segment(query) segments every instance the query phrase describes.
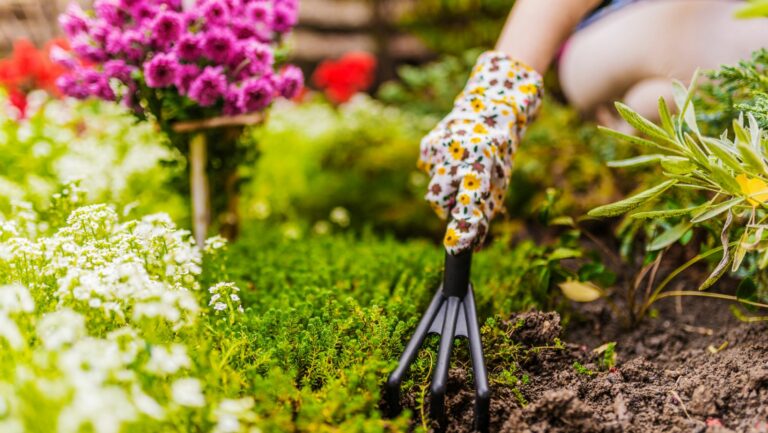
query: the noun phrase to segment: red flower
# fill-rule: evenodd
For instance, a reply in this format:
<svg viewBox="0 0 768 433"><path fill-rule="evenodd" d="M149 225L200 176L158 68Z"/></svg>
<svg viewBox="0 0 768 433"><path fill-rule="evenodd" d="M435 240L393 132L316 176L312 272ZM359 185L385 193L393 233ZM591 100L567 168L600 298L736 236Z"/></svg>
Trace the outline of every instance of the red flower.
<svg viewBox="0 0 768 433"><path fill-rule="evenodd" d="M322 62L313 73L312 79L315 85L324 90L327 97L333 102L339 104L347 101L355 93L366 90L372 85L376 66L376 58L370 54L363 52L352 52L346 54L336 61L327 60Z"/></svg>
<svg viewBox="0 0 768 433"><path fill-rule="evenodd" d="M49 51L55 46L65 49L69 48L67 42L62 39L55 39L49 42L44 49L39 50L29 41L25 39L20 39L14 42L14 48L11 56L5 59L0 59L0 86L7 88L10 103L17 108L23 118L27 106L26 93L35 89L44 89L50 93L58 96L59 92L55 84L56 79L64 72L64 68L50 60Z"/></svg>

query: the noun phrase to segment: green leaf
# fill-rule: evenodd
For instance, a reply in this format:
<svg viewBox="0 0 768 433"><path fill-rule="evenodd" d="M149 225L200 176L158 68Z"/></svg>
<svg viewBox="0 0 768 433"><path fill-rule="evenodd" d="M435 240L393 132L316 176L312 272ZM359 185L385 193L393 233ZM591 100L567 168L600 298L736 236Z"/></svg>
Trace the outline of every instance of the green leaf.
<svg viewBox="0 0 768 433"><path fill-rule="evenodd" d="M745 19L754 18L762 18L768 16L768 0L755 0L757 1L752 1L747 5L737 10L734 15L737 18Z"/></svg>
<svg viewBox="0 0 768 433"><path fill-rule="evenodd" d="M721 240L723 255L721 260L712 272L703 283L699 286L698 290L702 291L707 289L720 279L728 270L728 266L731 261L731 256L729 248L729 234L728 230L733 219L733 213L729 210L721 233Z"/></svg>
<svg viewBox="0 0 768 433"><path fill-rule="evenodd" d="M632 167L646 165L656 162L664 155L655 154L650 155L643 155L635 157L622 160L611 161L607 163L607 166L614 168Z"/></svg>
<svg viewBox="0 0 768 433"><path fill-rule="evenodd" d="M659 115L662 125L663 129L671 136L675 136L674 124L666 102L664 98L660 97L658 101L659 111Z"/></svg>
<svg viewBox="0 0 768 433"><path fill-rule="evenodd" d="M608 128L602 126L598 126L598 130L605 134L614 138L626 141L632 144L657 151L661 150L667 153L672 153L681 154L681 152L679 151L646 139L632 135L627 134ZM675 144L676 148L679 145Z"/></svg>
<svg viewBox="0 0 768 433"><path fill-rule="evenodd" d="M741 162L736 159L735 154L729 147L725 145L724 141L709 137L700 137L702 142L708 150L724 163L727 166L737 172L743 172L743 167Z"/></svg>
<svg viewBox="0 0 768 433"><path fill-rule="evenodd" d="M571 280L558 284L558 285L565 297L576 302L591 302L596 300L603 296L604 292L597 286L589 282L582 282Z"/></svg>
<svg viewBox="0 0 768 433"><path fill-rule="evenodd" d="M711 178L722 188L733 195L741 195L741 189L733 176L727 171L715 164L710 163L709 168Z"/></svg>
<svg viewBox="0 0 768 433"><path fill-rule="evenodd" d="M647 251L657 251L671 245L680 239L687 231L691 229L692 225L689 221L684 221L666 231L652 241L646 248Z"/></svg>
<svg viewBox="0 0 768 433"><path fill-rule="evenodd" d="M678 81L673 81L673 94L680 113L681 122L688 126L697 136L700 134L696 120L696 116L694 107L691 101L694 85L697 79L698 72L697 70L691 81L691 86L686 89L683 84Z"/></svg>
<svg viewBox="0 0 768 433"><path fill-rule="evenodd" d="M634 219L657 219L681 216L690 214L701 208L699 205L695 207L681 209L659 210L638 212L630 214L629 216Z"/></svg>
<svg viewBox="0 0 768 433"><path fill-rule="evenodd" d="M752 146L747 143L740 140L737 144L737 149L739 152L744 163L754 170L753 174L760 175L764 175L768 172L764 160L759 156L757 154Z"/></svg>
<svg viewBox="0 0 768 433"><path fill-rule="evenodd" d="M742 235L735 249L733 261L731 267L731 272L736 272L739 268L742 262L745 257L748 250L748 243L749 231L745 230Z"/></svg>
<svg viewBox="0 0 768 433"><path fill-rule="evenodd" d="M660 160L660 164L664 170L672 174L679 175L684 175L688 174L692 172L696 169L696 164L692 162L687 158L684 157L668 156Z"/></svg>
<svg viewBox="0 0 768 433"><path fill-rule="evenodd" d="M668 180L649 189L615 203L604 205L591 210L587 215L594 217L608 217L620 215L636 208L646 202L658 196L672 186L677 183L677 180Z"/></svg>
<svg viewBox="0 0 768 433"><path fill-rule="evenodd" d="M691 220L692 223L700 223L707 220L719 215L724 212L743 202L745 199L742 197L738 197L730 200L725 201L713 206L707 208L701 213L693 217Z"/></svg>
<svg viewBox="0 0 768 433"><path fill-rule="evenodd" d="M677 146L677 143L668 135L666 131L650 121L641 116L626 105L620 102L616 102L615 105L617 110L621 116L625 120L639 132L648 136L654 138L663 142L672 144L673 146Z"/></svg>

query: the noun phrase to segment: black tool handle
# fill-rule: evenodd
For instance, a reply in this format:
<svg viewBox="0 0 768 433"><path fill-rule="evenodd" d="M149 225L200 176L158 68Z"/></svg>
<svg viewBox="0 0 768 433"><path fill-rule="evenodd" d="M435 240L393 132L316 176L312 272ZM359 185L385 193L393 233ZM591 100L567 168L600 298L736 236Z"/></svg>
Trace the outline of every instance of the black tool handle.
<svg viewBox="0 0 768 433"><path fill-rule="evenodd" d="M444 296L456 296L463 299L466 295L469 287L472 258L472 250L470 249L455 255L446 252L444 273L443 292Z"/></svg>

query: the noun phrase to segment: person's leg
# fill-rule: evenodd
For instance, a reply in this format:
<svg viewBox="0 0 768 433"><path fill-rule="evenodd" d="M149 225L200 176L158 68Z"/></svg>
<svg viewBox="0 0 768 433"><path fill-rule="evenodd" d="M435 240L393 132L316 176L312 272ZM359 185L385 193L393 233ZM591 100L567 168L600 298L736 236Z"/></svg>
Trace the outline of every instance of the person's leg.
<svg viewBox="0 0 768 433"><path fill-rule="evenodd" d="M606 108L615 100L622 100L645 116L655 119L658 96L664 96L671 104L671 82L673 78L687 83L697 68L713 69L722 64L733 64L768 43L768 21L764 19L750 20L735 20L732 12L744 3L724 0L658 0L636 3L612 14L574 35L569 42L568 47L560 62L560 80L566 97L581 112L587 116L597 115L608 124L611 120L606 114Z"/></svg>

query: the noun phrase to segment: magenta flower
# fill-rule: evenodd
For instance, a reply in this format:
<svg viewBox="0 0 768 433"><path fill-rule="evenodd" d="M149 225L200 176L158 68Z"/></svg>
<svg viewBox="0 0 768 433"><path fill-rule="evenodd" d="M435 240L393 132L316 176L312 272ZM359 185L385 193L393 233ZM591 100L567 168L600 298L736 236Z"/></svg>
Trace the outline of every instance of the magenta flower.
<svg viewBox="0 0 768 433"><path fill-rule="evenodd" d="M174 83L176 87L181 95L187 95L192 83L201 73L200 68L195 65L185 64L178 68Z"/></svg>
<svg viewBox="0 0 768 433"><path fill-rule="evenodd" d="M201 74L194 80L190 86L188 94L189 98L195 101L203 107L207 107L215 104L220 97L223 96L227 88L227 82L226 78L222 72L221 68L213 67L210 66L205 68Z"/></svg>
<svg viewBox="0 0 768 433"><path fill-rule="evenodd" d="M82 33L74 38L71 43L72 49L78 56L90 62L99 63L105 61L108 57L106 52L94 41L85 33Z"/></svg>
<svg viewBox="0 0 768 433"><path fill-rule="evenodd" d="M115 1L111 0L96 0L94 3L94 8L97 17L103 20L111 26L116 27L122 27L129 16L123 11Z"/></svg>
<svg viewBox="0 0 768 433"><path fill-rule="evenodd" d="M145 56L145 52L147 41L143 34L141 32L134 30L126 30L122 36L122 51L125 57L132 62L139 63Z"/></svg>
<svg viewBox="0 0 768 433"><path fill-rule="evenodd" d="M281 96L287 99L293 98L299 94L303 86L304 77L301 69L293 65L287 65L281 72L278 82L278 90Z"/></svg>
<svg viewBox="0 0 768 433"><path fill-rule="evenodd" d="M182 30L182 19L177 13L165 10L156 17L151 26L152 36L158 47L166 47L178 40Z"/></svg>
<svg viewBox="0 0 768 433"><path fill-rule="evenodd" d="M83 71L82 76L83 85L89 94L108 101L114 101L116 97L109 84L109 80L107 76L92 69L87 69Z"/></svg>
<svg viewBox="0 0 768 433"><path fill-rule="evenodd" d="M119 60L109 60L103 64L103 71L106 76L111 79L112 78L117 79L124 83L127 83L131 81L131 75L135 68L126 64L125 61L117 59Z"/></svg>
<svg viewBox="0 0 768 433"><path fill-rule="evenodd" d="M241 111L245 113L250 112L259 111L267 107L273 99L274 93L274 89L269 79L261 78L253 78L244 82L240 90L238 105Z"/></svg>
<svg viewBox="0 0 768 433"><path fill-rule="evenodd" d="M217 0L208 0L201 6L201 15L207 23L224 25L228 23L230 16L230 11L223 1Z"/></svg>
<svg viewBox="0 0 768 433"><path fill-rule="evenodd" d="M272 50L268 45L257 42L252 42L246 46L246 50L245 55L249 62L248 66L248 70L251 74L256 76L265 74L267 71L271 71L274 61Z"/></svg>
<svg viewBox="0 0 768 433"><path fill-rule="evenodd" d="M79 99L86 99L89 95L88 91L73 75L65 74L56 79L56 85L65 95Z"/></svg>
<svg viewBox="0 0 768 433"><path fill-rule="evenodd" d="M144 74L147 86L153 88L161 88L166 87L174 83L175 78L179 65L177 60L174 55L166 53L161 53L156 55L144 65Z"/></svg>
<svg viewBox="0 0 768 433"><path fill-rule="evenodd" d="M287 32L296 25L298 17L298 9L288 3L276 3L274 9L274 16L272 24L273 29L279 33L283 33Z"/></svg>
<svg viewBox="0 0 768 433"><path fill-rule="evenodd" d="M265 2L257 2L246 5L246 16L251 23L262 23L268 26L272 26L273 15L271 5Z"/></svg>
<svg viewBox="0 0 768 433"><path fill-rule="evenodd" d="M257 35L256 28L253 23L246 19L240 18L234 18L231 23L231 29L235 37L241 40L246 40L252 38Z"/></svg>
<svg viewBox="0 0 768 433"><path fill-rule="evenodd" d="M235 86L229 86L225 95L224 98L223 114L231 116L234 115L242 114L241 110L238 103L240 97L240 93L239 89Z"/></svg>
<svg viewBox="0 0 768 433"><path fill-rule="evenodd" d="M82 33L87 32L89 19L85 13L78 4L72 2L68 7L65 13L59 16L59 23L65 33L69 38L73 38Z"/></svg>
<svg viewBox="0 0 768 433"><path fill-rule="evenodd" d="M179 40L175 47L176 53L181 60L188 61L195 61L199 59L201 52L199 37L197 35L190 33L185 33Z"/></svg>
<svg viewBox="0 0 768 433"><path fill-rule="evenodd" d="M202 37L202 47L204 55L209 59L215 62L221 63L228 62L235 40L230 30L219 28L214 28L204 33Z"/></svg>
<svg viewBox="0 0 768 433"><path fill-rule="evenodd" d="M133 18L136 22L141 23L152 19L156 16L158 12L158 8L151 4L144 2L138 2L131 10L131 14Z"/></svg>

